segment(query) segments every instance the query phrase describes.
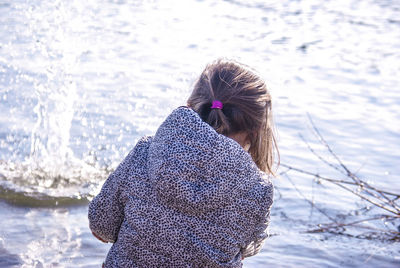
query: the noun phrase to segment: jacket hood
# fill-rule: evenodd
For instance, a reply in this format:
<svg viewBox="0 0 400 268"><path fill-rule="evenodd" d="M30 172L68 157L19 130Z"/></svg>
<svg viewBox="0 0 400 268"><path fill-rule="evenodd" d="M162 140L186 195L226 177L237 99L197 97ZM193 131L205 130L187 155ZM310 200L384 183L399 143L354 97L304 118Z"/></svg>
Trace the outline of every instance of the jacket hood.
<svg viewBox="0 0 400 268"><path fill-rule="evenodd" d="M241 259L256 254L267 236L267 229L273 196L273 187L267 176L257 168L250 155L242 149L240 145L231 139L219 134L199 117L197 113L186 107L180 107L172 112L153 137L143 137L119 166L106 181L100 193L91 202L89 208L89 218L91 230L105 240L115 242L111 248L104 267L218 267L233 268L242 267Z"/></svg>
<svg viewBox="0 0 400 268"><path fill-rule="evenodd" d="M186 107L179 107L171 113L157 131L149 148L148 163L148 174L158 198L171 207L192 215L216 209L231 204L235 199L239 198L252 189L254 185L268 179L266 174L258 169L251 157L236 141L218 133L209 125L203 121L196 112Z"/></svg>

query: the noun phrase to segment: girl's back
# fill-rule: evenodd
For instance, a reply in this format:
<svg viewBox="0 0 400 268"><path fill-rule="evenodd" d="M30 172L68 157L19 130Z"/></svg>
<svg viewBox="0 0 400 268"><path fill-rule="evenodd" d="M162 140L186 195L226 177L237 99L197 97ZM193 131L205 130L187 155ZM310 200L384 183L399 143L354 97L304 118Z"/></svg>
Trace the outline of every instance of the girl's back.
<svg viewBox="0 0 400 268"><path fill-rule="evenodd" d="M236 115L227 99L217 102L218 108L212 108L215 103L208 104L208 115L216 112L214 123L217 127L203 118L207 112L196 110L192 96L188 102L189 107L176 108L159 128L154 137L143 137L117 169L106 181L99 195L94 198L89 207L90 229L103 240L114 243L105 262L105 267L241 267L241 259L258 253L262 242L267 236L266 232L272 200L273 188L267 174L262 172L252 153L255 147L262 147L261 135L252 129L244 139L237 142L228 137L241 132L234 124L226 125L230 121L229 113ZM243 149L239 143L251 141L250 154ZM218 113L228 113L225 118L218 118ZM263 168L268 167L266 159ZM262 120L260 128L264 127ZM263 117L269 116L264 113Z"/></svg>

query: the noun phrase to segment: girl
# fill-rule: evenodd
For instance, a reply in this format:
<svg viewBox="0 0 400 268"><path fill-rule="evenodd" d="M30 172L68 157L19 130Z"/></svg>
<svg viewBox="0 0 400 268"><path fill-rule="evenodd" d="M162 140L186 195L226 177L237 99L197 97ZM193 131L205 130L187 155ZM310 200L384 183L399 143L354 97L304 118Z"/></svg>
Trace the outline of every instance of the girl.
<svg viewBox="0 0 400 268"><path fill-rule="evenodd" d="M197 81L185 107L179 107L170 114L152 137L143 137L104 184L101 191L89 205L89 221L92 232L101 241L114 243L106 258L105 267L242 267L242 259L258 253L267 234L267 229L273 196L273 187L270 180L276 147L272 124L271 99L264 81L253 71L246 66L230 60L219 60L207 66Z"/></svg>

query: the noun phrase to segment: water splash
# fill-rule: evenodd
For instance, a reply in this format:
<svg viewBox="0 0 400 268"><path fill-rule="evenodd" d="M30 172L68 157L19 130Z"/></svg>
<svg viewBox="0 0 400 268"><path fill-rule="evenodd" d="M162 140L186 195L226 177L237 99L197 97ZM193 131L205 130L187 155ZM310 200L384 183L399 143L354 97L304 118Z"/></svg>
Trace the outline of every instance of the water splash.
<svg viewBox="0 0 400 268"><path fill-rule="evenodd" d="M91 181L95 178L104 178L108 172L100 169L93 163L89 164L82 160L75 157L69 145L71 127L75 112L77 98L77 86L73 79L77 64L85 46L78 37L79 32L76 28L79 24L78 17L73 14L74 10L72 6L75 2L56 1L43 7L39 5L23 11L23 16L28 18L26 28L18 34L25 36L27 43L27 48L31 57L30 62L36 66L23 66L19 69L34 70L30 78L32 82L36 104L33 110L36 121L31 133L30 152L23 162L0 161L0 198L19 204L57 204L61 201L89 199L96 187Z"/></svg>

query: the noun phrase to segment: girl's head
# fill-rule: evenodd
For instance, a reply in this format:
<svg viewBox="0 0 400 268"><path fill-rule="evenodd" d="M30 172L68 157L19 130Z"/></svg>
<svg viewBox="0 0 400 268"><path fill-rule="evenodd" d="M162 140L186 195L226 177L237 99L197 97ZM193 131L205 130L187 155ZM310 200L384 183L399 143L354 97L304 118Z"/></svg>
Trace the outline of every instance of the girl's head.
<svg viewBox="0 0 400 268"><path fill-rule="evenodd" d="M219 133L235 139L244 147L249 147L249 151L254 161L261 170L273 174L272 166L274 161L275 155L278 151L274 134L274 129L272 119L271 97L263 79L247 66L231 60L221 59L206 66L195 85L192 93L187 102L188 106L198 113L202 119L210 125ZM223 109L211 108L214 100L222 101Z"/></svg>

